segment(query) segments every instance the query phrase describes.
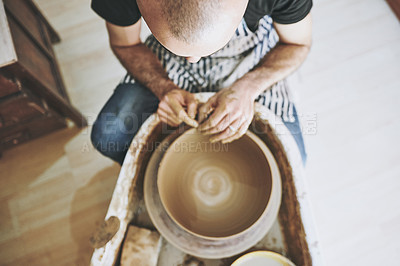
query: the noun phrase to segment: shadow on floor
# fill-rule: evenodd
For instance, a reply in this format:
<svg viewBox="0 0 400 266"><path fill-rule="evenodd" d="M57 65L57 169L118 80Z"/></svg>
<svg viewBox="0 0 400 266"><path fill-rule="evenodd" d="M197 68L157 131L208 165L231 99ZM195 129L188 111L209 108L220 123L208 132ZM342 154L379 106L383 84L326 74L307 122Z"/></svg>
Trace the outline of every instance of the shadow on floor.
<svg viewBox="0 0 400 266"><path fill-rule="evenodd" d="M4 151L2 158L0 158L0 198L8 196L16 191L20 191L26 188L40 176L57 162L65 153L64 146L82 130L78 128L74 127L60 130L40 138L20 145L12 149Z"/></svg>
<svg viewBox="0 0 400 266"><path fill-rule="evenodd" d="M95 230L104 219L113 193L120 169L119 165L115 164L98 172L90 181L87 185L77 190L72 201L69 220L72 239L75 241L77 249L77 257L75 265L89 265L93 250L90 244L89 240ZM87 228L92 228L91 230L87 230Z"/></svg>

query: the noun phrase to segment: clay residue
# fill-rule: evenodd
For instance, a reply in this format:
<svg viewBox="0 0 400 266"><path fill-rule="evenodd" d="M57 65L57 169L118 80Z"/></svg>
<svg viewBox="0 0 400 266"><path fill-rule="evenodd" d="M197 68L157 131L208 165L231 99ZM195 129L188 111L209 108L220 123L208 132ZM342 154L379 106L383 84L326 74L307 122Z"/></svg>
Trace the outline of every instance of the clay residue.
<svg viewBox="0 0 400 266"><path fill-rule="evenodd" d="M204 262L197 258L189 255L186 255L184 258L184 260L181 265L180 263L178 266L203 266L205 265Z"/></svg>
<svg viewBox="0 0 400 266"><path fill-rule="evenodd" d="M159 243L160 237L159 232L133 226L129 226L127 234L124 243L122 251L121 260L121 266L128 265L155 266L156 266L158 257Z"/></svg>
<svg viewBox="0 0 400 266"><path fill-rule="evenodd" d="M90 242L93 248L98 248L103 247L106 243L112 239L112 238L117 232L120 226L120 221L117 217L113 216L111 216L108 220L103 222L98 228L91 238L90 237Z"/></svg>

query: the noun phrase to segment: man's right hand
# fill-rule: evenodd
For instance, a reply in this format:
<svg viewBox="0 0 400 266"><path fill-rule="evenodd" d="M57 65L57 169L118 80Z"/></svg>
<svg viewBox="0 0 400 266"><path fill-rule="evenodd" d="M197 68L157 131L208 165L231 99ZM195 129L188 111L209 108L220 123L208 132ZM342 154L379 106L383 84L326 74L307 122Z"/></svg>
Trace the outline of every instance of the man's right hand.
<svg viewBox="0 0 400 266"><path fill-rule="evenodd" d="M172 89L165 94L162 98L159 104L158 108L157 113L161 121L175 127L183 122L190 126L194 127L198 127L198 123L195 118L197 111L197 102L193 94L189 92L182 89Z"/></svg>

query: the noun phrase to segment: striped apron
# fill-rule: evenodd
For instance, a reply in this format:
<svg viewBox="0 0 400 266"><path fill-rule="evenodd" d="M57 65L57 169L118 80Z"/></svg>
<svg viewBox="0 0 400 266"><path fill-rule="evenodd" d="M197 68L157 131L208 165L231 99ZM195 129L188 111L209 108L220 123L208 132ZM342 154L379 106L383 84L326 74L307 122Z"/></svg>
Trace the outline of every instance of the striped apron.
<svg viewBox="0 0 400 266"><path fill-rule="evenodd" d="M202 57L197 63L189 63L184 57L178 56L170 52L161 45L152 34L145 40L145 45L150 48L157 57L168 74L169 78L179 87L192 93L205 92L216 92L224 88L231 86L236 80L240 78L256 66L260 61L277 43L279 39L278 35L273 27L272 20L269 16L265 16L260 20L258 29L254 32L249 29L243 19L231 39L224 47L213 54L206 57ZM291 122L295 121L293 114L293 104L286 80L281 80L260 94L256 101L267 107L278 116L282 118L284 122ZM128 73L120 83L134 83L134 80Z"/></svg>

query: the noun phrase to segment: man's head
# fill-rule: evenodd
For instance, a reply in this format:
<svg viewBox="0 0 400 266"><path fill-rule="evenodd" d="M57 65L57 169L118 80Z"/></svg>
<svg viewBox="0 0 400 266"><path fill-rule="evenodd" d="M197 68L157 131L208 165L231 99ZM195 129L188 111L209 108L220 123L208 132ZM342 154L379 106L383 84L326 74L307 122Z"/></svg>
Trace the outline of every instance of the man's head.
<svg viewBox="0 0 400 266"><path fill-rule="evenodd" d="M248 0L138 0L138 5L144 19L154 35L162 45L172 52L180 56L186 57L190 63L198 61L201 57L209 55L220 49L229 41L240 22L242 18L246 8Z"/></svg>

